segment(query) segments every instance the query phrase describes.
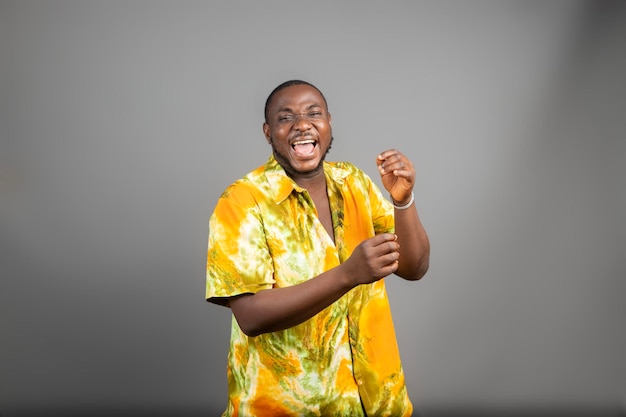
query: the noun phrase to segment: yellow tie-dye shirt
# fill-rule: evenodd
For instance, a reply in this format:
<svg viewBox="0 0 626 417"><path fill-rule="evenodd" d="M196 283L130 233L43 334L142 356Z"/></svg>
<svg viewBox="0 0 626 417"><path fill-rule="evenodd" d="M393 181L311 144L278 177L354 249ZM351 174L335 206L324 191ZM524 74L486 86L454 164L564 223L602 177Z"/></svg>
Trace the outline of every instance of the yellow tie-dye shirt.
<svg viewBox="0 0 626 417"><path fill-rule="evenodd" d="M257 417L304 416L411 416L412 406L408 399L384 279L371 284L358 286L312 318L292 328L251 337L244 335L233 316L228 364L228 404L224 416ZM335 237L334 243L318 218L314 205L308 193L287 176L273 156L269 161L226 189L211 216L207 262L206 299L219 304L227 304L227 297L273 288L296 285L337 266L348 258L358 244L376 234L394 231L393 208L368 176L352 164L324 162Z"/></svg>

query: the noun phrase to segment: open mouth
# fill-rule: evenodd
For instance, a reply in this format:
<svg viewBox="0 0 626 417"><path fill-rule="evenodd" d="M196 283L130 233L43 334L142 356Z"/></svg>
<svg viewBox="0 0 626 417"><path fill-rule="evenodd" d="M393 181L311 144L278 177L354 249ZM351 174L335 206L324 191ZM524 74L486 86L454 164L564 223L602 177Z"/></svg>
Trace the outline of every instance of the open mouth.
<svg viewBox="0 0 626 417"><path fill-rule="evenodd" d="M295 152L299 156L307 156L313 153L317 145L316 141L312 139L307 139L305 140L299 140L295 142L291 145Z"/></svg>

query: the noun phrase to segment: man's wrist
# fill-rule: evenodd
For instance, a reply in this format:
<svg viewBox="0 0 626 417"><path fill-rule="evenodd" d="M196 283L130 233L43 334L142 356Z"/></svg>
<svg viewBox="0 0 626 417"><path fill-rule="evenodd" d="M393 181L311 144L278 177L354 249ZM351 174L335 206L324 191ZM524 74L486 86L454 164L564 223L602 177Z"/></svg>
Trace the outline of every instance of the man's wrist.
<svg viewBox="0 0 626 417"><path fill-rule="evenodd" d="M415 193L411 192L411 196L408 202L409 203L401 204L396 204L395 199L394 201L393 197L391 198L392 204L394 208L400 210L404 210L410 207L414 202L414 194Z"/></svg>

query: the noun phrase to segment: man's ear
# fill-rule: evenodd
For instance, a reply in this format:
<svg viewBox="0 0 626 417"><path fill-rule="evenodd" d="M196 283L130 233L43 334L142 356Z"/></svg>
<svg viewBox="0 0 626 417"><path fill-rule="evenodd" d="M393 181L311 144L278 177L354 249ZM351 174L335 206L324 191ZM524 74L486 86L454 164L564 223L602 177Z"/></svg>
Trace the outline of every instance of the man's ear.
<svg viewBox="0 0 626 417"><path fill-rule="evenodd" d="M330 112L328 114L328 121L329 125L332 125L332 116Z"/></svg>
<svg viewBox="0 0 626 417"><path fill-rule="evenodd" d="M271 144L270 134L270 130L269 126L267 122L264 122L262 127L264 135L268 144Z"/></svg>

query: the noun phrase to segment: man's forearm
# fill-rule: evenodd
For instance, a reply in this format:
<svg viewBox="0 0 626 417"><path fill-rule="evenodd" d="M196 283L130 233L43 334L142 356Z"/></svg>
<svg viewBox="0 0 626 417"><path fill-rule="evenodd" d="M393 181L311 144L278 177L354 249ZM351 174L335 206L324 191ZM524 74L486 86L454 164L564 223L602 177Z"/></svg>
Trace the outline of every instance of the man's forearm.
<svg viewBox="0 0 626 417"><path fill-rule="evenodd" d="M334 302L351 289L355 285L345 276L340 268L335 268L307 281L291 287L275 288L261 291L255 294L244 294L230 299L230 306L243 332L250 336L254 336L264 333L281 330L295 326L309 319Z"/></svg>
<svg viewBox="0 0 626 417"><path fill-rule="evenodd" d="M421 222L414 203L406 209L400 209L396 208L394 211L395 223L395 232L398 237L399 249L400 255L398 269L395 274L407 280L417 280L423 277L427 271L429 267L430 246L429 239Z"/></svg>

